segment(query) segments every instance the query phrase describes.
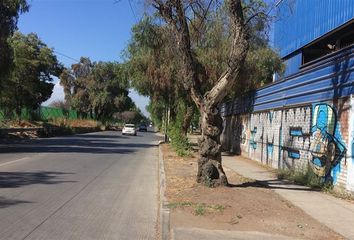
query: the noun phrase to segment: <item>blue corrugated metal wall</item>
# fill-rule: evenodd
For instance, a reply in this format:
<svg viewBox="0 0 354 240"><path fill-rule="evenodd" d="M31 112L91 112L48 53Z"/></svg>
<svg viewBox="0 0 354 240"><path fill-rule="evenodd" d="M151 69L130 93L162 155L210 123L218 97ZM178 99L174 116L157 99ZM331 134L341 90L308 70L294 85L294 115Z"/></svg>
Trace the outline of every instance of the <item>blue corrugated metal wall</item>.
<svg viewBox="0 0 354 240"><path fill-rule="evenodd" d="M309 43L325 34L349 21L354 18L354 0L283 0L278 7L278 12L279 18L275 23L275 34L274 39L275 47L280 50L281 57L285 57Z"/></svg>
<svg viewBox="0 0 354 240"><path fill-rule="evenodd" d="M223 104L221 108L221 112L223 116L258 111L287 107L304 104L329 100L340 97L344 97L354 93L354 46L326 56L319 60L315 63L303 69L299 72L289 77L259 89L241 98Z"/></svg>
<svg viewBox="0 0 354 240"><path fill-rule="evenodd" d="M285 59L283 59L284 61L282 62L286 65L286 69L284 73L284 76L288 76L292 74L297 73L302 64L302 53L299 51L297 51Z"/></svg>

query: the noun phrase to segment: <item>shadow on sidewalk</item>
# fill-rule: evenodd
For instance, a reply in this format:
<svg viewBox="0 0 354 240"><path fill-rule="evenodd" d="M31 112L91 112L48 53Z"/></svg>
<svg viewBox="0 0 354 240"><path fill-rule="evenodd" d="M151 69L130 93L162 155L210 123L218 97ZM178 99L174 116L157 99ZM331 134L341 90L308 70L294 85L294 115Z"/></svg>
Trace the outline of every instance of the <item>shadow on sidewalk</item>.
<svg viewBox="0 0 354 240"><path fill-rule="evenodd" d="M256 188L275 189L294 190L303 191L316 192L320 192L320 190L318 189L313 189L305 186L293 184L293 183L287 181L274 179L269 179L271 180L256 180L251 182L247 182L240 184L229 184L229 187L234 188L246 188L251 187Z"/></svg>

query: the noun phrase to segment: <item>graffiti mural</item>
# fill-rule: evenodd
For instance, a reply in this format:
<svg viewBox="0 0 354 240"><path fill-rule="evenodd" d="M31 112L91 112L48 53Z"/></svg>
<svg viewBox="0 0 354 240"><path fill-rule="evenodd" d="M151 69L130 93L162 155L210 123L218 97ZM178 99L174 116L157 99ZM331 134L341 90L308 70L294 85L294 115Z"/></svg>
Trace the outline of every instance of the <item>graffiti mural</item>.
<svg viewBox="0 0 354 240"><path fill-rule="evenodd" d="M253 159L257 160L264 164L274 167L278 167L279 151L280 130L280 126L282 115L281 111L269 111L267 112L255 113L251 115L250 122L250 139L248 143L249 147L249 157Z"/></svg>
<svg viewBox="0 0 354 240"><path fill-rule="evenodd" d="M281 110L255 113L231 118L236 122L232 122L233 136L234 141L238 142L242 154L250 158L261 162L275 168L285 168L306 169L309 165L314 173L328 181L336 182L338 173L340 173L341 162L346 153L346 148L340 132L340 128L336 110L327 103L318 103L313 105Z"/></svg>
<svg viewBox="0 0 354 240"><path fill-rule="evenodd" d="M316 104L279 110L240 115L236 119L234 116L233 130L232 134L234 141L238 142L242 155L267 165L275 168L294 169L304 171L310 167L314 173L328 181L335 183L345 177L346 172L341 170L341 166L346 166L340 163L345 158L347 149L340 131L340 123L335 108L326 103L318 103Z"/></svg>
<svg viewBox="0 0 354 240"><path fill-rule="evenodd" d="M312 108L308 106L296 108L283 110L283 116L281 124L282 131L281 152L281 156L279 166L283 168L303 169L307 167L308 163L308 150L310 142L310 135L311 116Z"/></svg>
<svg viewBox="0 0 354 240"><path fill-rule="evenodd" d="M315 173L319 176L323 177L327 180L330 180L336 182L337 175L340 170L340 163L346 152L346 148L341 136L336 112L329 104L314 104L313 107L312 122L311 131L312 137L309 149L310 153L311 153L309 161L310 165Z"/></svg>

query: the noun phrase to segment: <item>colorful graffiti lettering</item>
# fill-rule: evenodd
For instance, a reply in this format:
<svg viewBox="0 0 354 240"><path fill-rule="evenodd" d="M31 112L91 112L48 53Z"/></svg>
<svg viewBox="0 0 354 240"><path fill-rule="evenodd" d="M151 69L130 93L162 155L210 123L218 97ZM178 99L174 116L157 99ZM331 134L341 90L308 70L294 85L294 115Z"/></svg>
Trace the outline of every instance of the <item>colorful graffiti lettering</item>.
<svg viewBox="0 0 354 240"><path fill-rule="evenodd" d="M250 146L254 149L258 148L257 147L257 142L255 140L255 135L257 132L257 127L254 127L254 128L251 132Z"/></svg>
<svg viewBox="0 0 354 240"><path fill-rule="evenodd" d="M268 143L267 146L267 155L268 159L272 159L273 157L273 151L274 145L272 143Z"/></svg>
<svg viewBox="0 0 354 240"><path fill-rule="evenodd" d="M290 127L289 132L290 132L289 135L292 136L296 136L300 137L298 136L303 136L304 134L302 130L302 127Z"/></svg>
<svg viewBox="0 0 354 240"><path fill-rule="evenodd" d="M240 118L239 129L234 128L237 135L234 139L240 139L239 143L241 148L247 149L241 153L255 160L276 168L289 168L306 170L309 165L314 173L328 181L336 183L338 177L341 172L341 162L345 155L347 150L340 132L340 126L336 110L331 106L326 103L318 103L313 105L267 112L254 113Z"/></svg>
<svg viewBox="0 0 354 240"><path fill-rule="evenodd" d="M312 137L310 144L309 150L311 154L310 155L309 163L315 173L319 176L323 177L327 180L332 180L330 181L336 182L338 172L340 171L340 160L345 156L346 149L341 136L338 125L336 111L332 107L327 104L321 104L313 104L313 114L311 131Z"/></svg>

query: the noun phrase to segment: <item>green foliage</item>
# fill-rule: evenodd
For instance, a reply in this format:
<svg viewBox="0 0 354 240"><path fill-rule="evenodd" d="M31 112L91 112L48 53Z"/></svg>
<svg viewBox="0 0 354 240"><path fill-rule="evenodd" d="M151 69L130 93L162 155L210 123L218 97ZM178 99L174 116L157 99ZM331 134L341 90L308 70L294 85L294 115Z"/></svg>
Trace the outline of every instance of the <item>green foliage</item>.
<svg viewBox="0 0 354 240"><path fill-rule="evenodd" d="M21 115L21 109L26 108L29 110L34 110L38 108L40 104L50 98L54 86L53 82L53 76L59 76L62 68L52 50L44 43L40 40L36 34L32 33L26 35L16 32L10 40L10 45L14 52L13 57L14 61L13 65L13 69L7 81L3 85L3 93L0 100L1 105L5 107L7 112L11 113L14 109L18 119Z"/></svg>
<svg viewBox="0 0 354 240"><path fill-rule="evenodd" d="M285 179L289 180L294 183L306 186L317 189L324 189L331 188L330 184L324 182L323 178L320 177L315 174L309 166L305 171L298 170L292 169L287 169L279 170L277 171L277 175L279 179Z"/></svg>
<svg viewBox="0 0 354 240"><path fill-rule="evenodd" d="M13 62L12 55L12 50L8 40L12 35L17 28L17 21L20 13L27 12L29 8L29 6L25 0L1 0L0 3L0 95L2 88L2 84L6 79L12 67L12 60Z"/></svg>
<svg viewBox="0 0 354 240"><path fill-rule="evenodd" d="M212 185L212 179L208 176L206 176L203 182L204 185L208 187L212 187L213 183Z"/></svg>
<svg viewBox="0 0 354 240"><path fill-rule="evenodd" d="M80 112L85 116L90 116L102 121L105 122L112 120L114 115L119 112L129 111L131 109L135 108L135 106L128 94L129 85L127 73L125 65L112 62L97 62L92 63L90 59L82 57L79 63L72 65L71 69L65 69L60 77L60 84L63 86L65 94L65 98L69 105Z"/></svg>
<svg viewBox="0 0 354 240"><path fill-rule="evenodd" d="M180 101L184 102L188 106L192 106L191 96L186 89L190 89L190 78L184 74L186 70L183 65L183 57L177 46L176 37L168 24L162 24L156 16L147 16L132 28L132 37L125 54L127 58L127 67L132 86L141 94L150 97L150 102L148 110L155 125L161 126L166 108L170 109L170 118L169 135L172 140L172 145L180 155L188 154L189 145L183 134L183 128L189 125L185 107L180 109ZM224 3L219 5L214 3L207 8L202 0L194 3L181 3L193 5L195 13L185 10L188 16L188 25L191 41L190 51L193 56L193 62L196 66L195 87L203 95L213 87L227 67L230 51L230 41L233 35L230 24L229 14ZM268 21L265 15L260 14L268 11L268 7L263 0L248 0L243 2L246 19L257 12L257 17L251 18L247 25L250 35L250 53L242 70L237 86L230 86L230 98L263 85L272 81L272 76L274 72L282 73L283 67L280 58L269 46L267 37ZM192 120L195 125L199 125L199 117L195 114ZM187 118L184 125L183 117ZM208 10L204 12L203 7Z"/></svg>
<svg viewBox="0 0 354 240"><path fill-rule="evenodd" d="M170 123L168 131L168 134L171 139L171 144L174 149L179 156L190 156L192 148L186 135L181 131L183 123L185 110L186 108L184 103L183 100L180 100L177 106L177 115L175 119Z"/></svg>
<svg viewBox="0 0 354 240"><path fill-rule="evenodd" d="M151 119L154 124L154 126L158 128L159 130L162 129L162 123L164 108L164 104L160 101L152 102L151 99L149 103L146 108L146 109L150 114Z"/></svg>
<svg viewBox="0 0 354 240"><path fill-rule="evenodd" d="M171 112L171 116L173 119L175 115L174 107L176 103L176 99L183 94L186 94L182 87L182 82L178 73L179 69L178 58L176 58L177 53L174 52L173 39L170 35L169 29L156 23L154 17L145 17L142 21L135 25L132 30L132 38L127 48L126 57L128 58L127 67L132 86L141 94L150 97L150 103L147 110L149 111L155 126L161 127L163 115L165 107L170 106Z"/></svg>
<svg viewBox="0 0 354 240"><path fill-rule="evenodd" d="M146 17L132 28L132 38L128 46L126 54L128 61L127 65L130 78L132 82L132 86L141 94L146 96L150 96L152 100L163 100L166 102L174 96L177 73L176 65L174 61L174 57L170 46L172 41L168 37L168 32L164 27L157 25L151 17Z"/></svg>
<svg viewBox="0 0 354 240"><path fill-rule="evenodd" d="M195 215L197 216L201 216L205 214L206 213L206 209L204 204L197 204L196 208L195 209Z"/></svg>
<svg viewBox="0 0 354 240"><path fill-rule="evenodd" d="M250 45L244 66L242 70L240 79L236 86L230 92L229 97L234 97L264 85L265 84L272 82L272 77L274 73L282 74L284 71L284 66L279 55L270 47L268 38L269 20L264 13L267 12L268 7L264 0L248 0L244 1L245 9L245 15L246 19L253 15L255 8L259 14L259 17L254 18L248 23L249 41ZM224 5L214 11L210 12L208 16L203 34L199 33L199 29L195 30L191 28L192 32L192 36L196 35L201 38L195 48L195 54L201 64L204 68L206 80L203 83L203 93L213 86L222 74L222 71L226 68L230 50L230 37L232 34L227 12Z"/></svg>
<svg viewBox="0 0 354 240"><path fill-rule="evenodd" d="M171 139L171 144L174 149L178 155L179 156L190 156L191 154L191 147L187 137L183 134L181 132L181 123L176 121L176 122L171 123L168 130L168 135Z"/></svg>
<svg viewBox="0 0 354 240"><path fill-rule="evenodd" d="M184 208L193 207L194 209L194 214L197 216L201 216L211 212L222 212L225 208L225 206L218 204L213 204L209 205L204 203L195 203L187 201L182 201L184 202L176 202L170 203L168 204L168 208L173 209L180 208Z"/></svg>
<svg viewBox="0 0 354 240"><path fill-rule="evenodd" d="M194 203L190 202L172 202L174 203L169 203L168 206L168 208L173 209L175 209L181 207L189 207L194 205Z"/></svg>
<svg viewBox="0 0 354 240"><path fill-rule="evenodd" d="M274 73L282 74L285 69L281 59L277 53L269 47L261 47L253 49L249 52L247 59L247 70L249 77L249 81L250 89L254 89L268 83L272 82L272 77Z"/></svg>

